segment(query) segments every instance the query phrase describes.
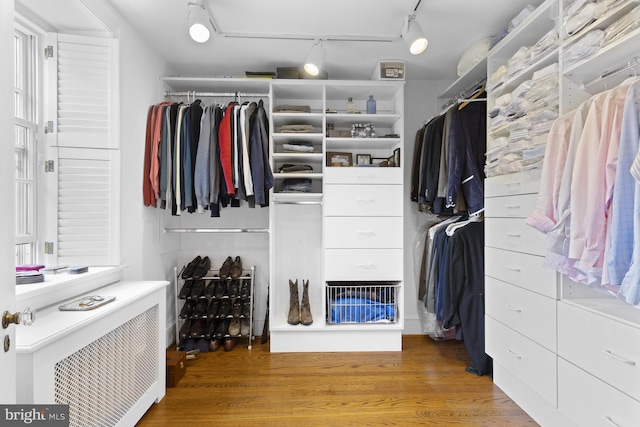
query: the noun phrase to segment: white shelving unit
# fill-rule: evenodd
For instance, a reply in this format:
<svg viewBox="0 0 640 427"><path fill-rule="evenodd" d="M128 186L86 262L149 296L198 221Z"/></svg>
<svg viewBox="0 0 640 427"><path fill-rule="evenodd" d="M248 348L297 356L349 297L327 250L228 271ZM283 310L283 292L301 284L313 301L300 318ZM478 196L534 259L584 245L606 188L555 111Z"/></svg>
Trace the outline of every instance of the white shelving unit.
<svg viewBox="0 0 640 427"><path fill-rule="evenodd" d="M273 130L272 159L275 171L281 163L308 164L314 169L312 174L277 174L276 181L291 178L309 178L312 182L311 193L290 193L279 191L282 187L277 183L273 194L275 203L271 213L271 250L272 259L270 305L270 328L271 352L377 351L400 350L403 324L403 302L402 241L389 236L402 236L402 160L398 167L333 167L326 157L332 152L349 153L354 164L357 154L367 154L374 158L390 158L398 148L402 158L403 126L403 82L275 80L271 83L272 105L309 105L311 113L272 113ZM371 284L370 288L383 281L391 282L388 286L393 289L394 317L383 322L361 321L336 322L331 315L331 291L337 283L354 293ZM289 280L308 281L313 325L288 325L289 298ZM356 123L373 123L376 133L376 138L327 137L327 129L348 130ZM377 101L377 114L346 114L346 98L353 97L356 110L365 111L365 102L371 94ZM282 143L308 140L314 148L313 153L302 154L281 152ZM313 132L302 134L281 133L279 127L286 124L311 124ZM393 212L375 213L381 206L393 206Z"/></svg>

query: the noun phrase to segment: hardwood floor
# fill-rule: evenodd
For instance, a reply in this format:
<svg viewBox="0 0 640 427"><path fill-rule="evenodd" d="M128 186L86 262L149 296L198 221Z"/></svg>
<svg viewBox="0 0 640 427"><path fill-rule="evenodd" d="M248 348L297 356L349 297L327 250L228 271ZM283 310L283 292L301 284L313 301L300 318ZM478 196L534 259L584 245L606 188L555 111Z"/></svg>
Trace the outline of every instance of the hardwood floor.
<svg viewBox="0 0 640 427"><path fill-rule="evenodd" d="M258 337L251 350L247 350L245 341L239 341L235 349L229 352L201 353L196 360L187 361L187 372L176 388L168 388L165 398L150 409L139 423L138 427L179 426L278 426L323 426L412 426L417 425L440 426L538 426L534 421L485 376L481 378L464 371L469 361L462 342L451 341L435 342L426 336L403 336L403 352L344 353L269 353L268 344L261 345Z"/></svg>

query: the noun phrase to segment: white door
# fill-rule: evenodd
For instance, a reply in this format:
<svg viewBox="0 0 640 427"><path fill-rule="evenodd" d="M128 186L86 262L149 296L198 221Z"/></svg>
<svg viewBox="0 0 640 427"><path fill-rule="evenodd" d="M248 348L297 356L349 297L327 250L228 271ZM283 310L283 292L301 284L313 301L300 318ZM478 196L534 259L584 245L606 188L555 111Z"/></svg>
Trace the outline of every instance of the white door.
<svg viewBox="0 0 640 427"><path fill-rule="evenodd" d="M0 63L0 99L8 100L0 103L0 200L5 202L5 207L0 214L0 318L5 311L14 312L15 304L15 242L13 237L15 233L14 203L15 197L15 171L13 123L14 119L13 102L8 101L13 98L13 62L13 55L8 53L13 51L13 27L14 5L13 1L0 1L0 49L4 58ZM0 403L9 404L15 403L16 393L15 324L5 329L0 326L0 370L3 379L0 385ZM5 352L5 341L9 339L9 350Z"/></svg>

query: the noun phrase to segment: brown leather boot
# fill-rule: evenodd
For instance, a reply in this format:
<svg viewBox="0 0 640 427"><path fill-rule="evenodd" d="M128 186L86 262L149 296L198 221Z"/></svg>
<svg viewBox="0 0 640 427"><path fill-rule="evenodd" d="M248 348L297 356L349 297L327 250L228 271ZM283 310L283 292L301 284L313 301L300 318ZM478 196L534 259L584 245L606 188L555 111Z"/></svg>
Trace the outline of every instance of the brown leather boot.
<svg viewBox="0 0 640 427"><path fill-rule="evenodd" d="M292 325L296 325L300 323L300 309L298 289L298 281L292 282L289 278L290 296L290 307L288 315L288 323Z"/></svg>
<svg viewBox="0 0 640 427"><path fill-rule="evenodd" d="M308 289L309 285L309 281L307 279L306 283L303 279L303 292L301 305L300 310L300 323L303 325L311 325L313 322L312 314L311 312L309 298L309 293Z"/></svg>

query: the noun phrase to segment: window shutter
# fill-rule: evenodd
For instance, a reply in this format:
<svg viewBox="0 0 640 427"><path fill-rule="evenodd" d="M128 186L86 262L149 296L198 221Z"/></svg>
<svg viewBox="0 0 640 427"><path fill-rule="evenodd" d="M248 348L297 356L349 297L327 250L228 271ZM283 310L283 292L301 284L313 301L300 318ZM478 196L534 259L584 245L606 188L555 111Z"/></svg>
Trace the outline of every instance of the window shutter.
<svg viewBox="0 0 640 427"><path fill-rule="evenodd" d="M56 79L56 91L52 93L51 105L56 111L49 111L55 118L54 128L56 135L54 145L69 147L118 148L118 117L117 113L118 99L118 45L115 39L59 34L51 34L50 43L54 48L54 58L50 59L56 70L49 69L50 75Z"/></svg>
<svg viewBox="0 0 640 427"><path fill-rule="evenodd" d="M60 34L50 34L48 44L53 46L53 58L47 59L47 82L50 87L46 111L50 120L55 117L53 132L47 134L47 157L55 160L55 173L48 175L46 186L55 194L47 194L46 211L56 215L47 215L45 231L47 241L54 240L54 254L44 256L47 263L62 265L68 264L113 265L119 264L119 205L120 191L118 104L118 41L113 39Z"/></svg>
<svg viewBox="0 0 640 427"><path fill-rule="evenodd" d="M58 264L114 265L119 263L119 229L118 225L119 205L118 201L119 187L119 154L116 150L59 148L58 157L58 190L57 203L58 229L57 238L58 242L57 253Z"/></svg>

